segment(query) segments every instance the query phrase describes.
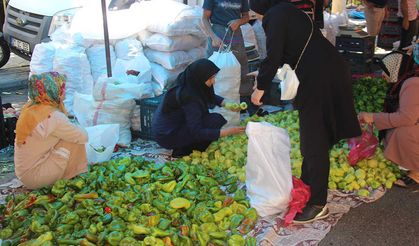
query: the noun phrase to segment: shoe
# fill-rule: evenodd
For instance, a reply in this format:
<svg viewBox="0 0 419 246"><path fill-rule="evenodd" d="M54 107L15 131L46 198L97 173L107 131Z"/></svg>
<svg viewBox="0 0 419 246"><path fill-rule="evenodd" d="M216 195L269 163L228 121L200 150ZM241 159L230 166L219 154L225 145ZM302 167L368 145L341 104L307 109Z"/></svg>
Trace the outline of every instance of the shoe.
<svg viewBox="0 0 419 246"><path fill-rule="evenodd" d="M393 184L399 187L406 188L411 188L415 187L418 183L413 179L406 175L404 176L403 176Z"/></svg>
<svg viewBox="0 0 419 246"><path fill-rule="evenodd" d="M172 153L172 157L175 158L182 158L182 157L190 155L192 152L193 151L188 148L176 148L178 149L173 149Z"/></svg>
<svg viewBox="0 0 419 246"><path fill-rule="evenodd" d="M326 206L320 207L319 207L312 205L307 205L303 210L303 212L296 215L294 219L293 223L298 224L308 223L312 222L316 220L323 219L329 216L329 211L327 207Z"/></svg>

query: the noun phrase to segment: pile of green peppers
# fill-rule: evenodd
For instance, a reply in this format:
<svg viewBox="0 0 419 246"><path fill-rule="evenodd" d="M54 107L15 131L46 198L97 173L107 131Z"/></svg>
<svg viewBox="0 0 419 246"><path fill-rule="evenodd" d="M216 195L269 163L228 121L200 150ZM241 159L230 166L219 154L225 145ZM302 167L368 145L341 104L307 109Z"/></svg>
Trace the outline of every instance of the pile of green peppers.
<svg viewBox="0 0 419 246"><path fill-rule="evenodd" d="M214 168L210 169L200 165L193 165L180 161L159 164L147 161L139 157L126 157L91 166L88 172L70 180L59 180L52 186L26 193L8 197L6 205L0 205L0 211L3 215L0 219L2 245L165 245L216 245L246 246L256 245L256 239L247 235L253 228L257 220L256 210L250 207L244 190L238 188L240 183L236 177L229 174L226 170Z"/></svg>

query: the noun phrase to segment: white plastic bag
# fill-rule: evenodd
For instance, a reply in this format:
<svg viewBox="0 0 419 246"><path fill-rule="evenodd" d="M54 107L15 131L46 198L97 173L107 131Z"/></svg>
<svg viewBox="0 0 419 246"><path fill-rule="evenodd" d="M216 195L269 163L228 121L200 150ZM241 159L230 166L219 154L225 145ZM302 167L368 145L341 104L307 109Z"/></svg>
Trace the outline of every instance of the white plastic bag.
<svg viewBox="0 0 419 246"><path fill-rule="evenodd" d="M290 160L290 152L291 148L289 136L286 130L272 125L265 122L249 122L246 129L246 133L248 137L248 152L246 168L246 181L247 193L250 199L251 206L255 208L261 217L272 215L286 211L291 197L291 191L293 187L292 180L292 174Z"/></svg>
<svg viewBox="0 0 419 246"><path fill-rule="evenodd" d="M205 57L205 50L202 48L196 48L189 51L180 51L168 52L164 52L148 49L144 50L146 57L152 62L157 63L161 65L166 69L173 70L178 68L189 64L196 60Z"/></svg>
<svg viewBox="0 0 419 246"><path fill-rule="evenodd" d="M282 68L277 71L280 71L278 75L278 76L281 81L281 85L280 83L281 89L281 100L292 100L297 94L298 89L299 85L299 80L296 74L295 70L292 69L288 64L284 64Z"/></svg>
<svg viewBox="0 0 419 246"><path fill-rule="evenodd" d="M67 79L66 84L66 93L64 101L65 106L68 112L72 115L73 97L74 92L86 94L91 93L93 84L93 79L91 75L90 65L85 52L85 48L78 46L64 46L57 49L55 55L53 63L53 71L66 75Z"/></svg>
<svg viewBox="0 0 419 246"><path fill-rule="evenodd" d="M242 32L243 38L245 43L250 43L256 46L256 49L258 46L254 30L250 24L249 23L245 23L247 24L243 25L240 27Z"/></svg>
<svg viewBox="0 0 419 246"><path fill-rule="evenodd" d="M130 81L134 83L139 83L151 81L152 77L152 73L151 66L149 61L144 54L140 53L133 58L129 60L117 59L113 68L113 72L114 76L119 78L126 82ZM125 73L129 70L134 70L140 72L139 76L128 75Z"/></svg>
<svg viewBox="0 0 419 246"><path fill-rule="evenodd" d="M174 70L169 70L158 64L152 62L151 65L153 80L157 82L160 86L160 88L164 89L166 85L171 83L175 81L178 75L182 72L183 72L186 66L181 66Z"/></svg>
<svg viewBox="0 0 419 246"><path fill-rule="evenodd" d="M117 144L119 137L119 124L105 124L86 128L87 133L90 141L86 145L86 151L88 162L92 164L104 162L110 160L112 156L116 144Z"/></svg>
<svg viewBox="0 0 419 246"><path fill-rule="evenodd" d="M142 89L140 85L135 83L121 83L120 79L112 77L113 78L100 78L96 84L95 84L93 92L93 96L94 100L99 101L105 100L124 99L137 99L141 97L142 93L141 89Z"/></svg>
<svg viewBox="0 0 419 246"><path fill-rule="evenodd" d="M253 24L253 28L257 42L257 46L259 55L261 60L265 59L267 55L266 46L266 35L262 26L262 21L258 20Z"/></svg>
<svg viewBox="0 0 419 246"><path fill-rule="evenodd" d="M94 80L95 82L100 77L107 74L106 57L105 45L95 45L90 48L86 50L86 51L91 68L91 72ZM110 53L111 65L115 64L116 58L114 48L113 46L110 46Z"/></svg>
<svg viewBox="0 0 419 246"><path fill-rule="evenodd" d="M55 54L56 48L53 42L48 42L46 43L41 43L36 45L33 52L30 63L30 72L33 74L39 74L53 71L53 62Z"/></svg>
<svg viewBox="0 0 419 246"><path fill-rule="evenodd" d="M164 51L168 52L177 51L185 51L194 48L202 46L206 39L191 35L186 35L169 37L159 33L155 33L149 37L145 40L145 45L151 49L159 51Z"/></svg>
<svg viewBox="0 0 419 246"><path fill-rule="evenodd" d="M164 34L168 36L176 36L188 34L200 34L202 37L202 31L200 27L202 15L202 8L196 8L171 0L155 0L151 1L142 1L140 5L146 16L145 17L149 22L146 28L150 31Z"/></svg>
<svg viewBox="0 0 419 246"><path fill-rule="evenodd" d="M216 94L232 102L238 103L240 98L239 92L241 77L241 68L240 64L234 55L231 51L227 52L214 52L213 55L208 59L215 63L214 64L220 68L220 70L215 77L215 81L214 90ZM235 126L239 124L240 118L240 112L234 112L220 108L216 107L214 111L223 115L223 117L227 120L227 124L223 127Z"/></svg>
<svg viewBox="0 0 419 246"><path fill-rule="evenodd" d="M142 52L143 48L141 42L134 38L129 38L117 42L115 46L115 50L116 56L119 59L129 60L134 58L140 54Z"/></svg>

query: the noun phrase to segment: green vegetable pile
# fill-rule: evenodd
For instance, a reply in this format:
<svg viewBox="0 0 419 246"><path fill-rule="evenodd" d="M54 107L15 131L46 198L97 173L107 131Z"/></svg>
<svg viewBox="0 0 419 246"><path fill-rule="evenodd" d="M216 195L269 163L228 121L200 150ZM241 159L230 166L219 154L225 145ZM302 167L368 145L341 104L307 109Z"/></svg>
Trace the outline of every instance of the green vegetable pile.
<svg viewBox="0 0 419 246"><path fill-rule="evenodd" d="M2 228L0 235L4 245L61 245L233 245L257 245L253 237L244 237L254 226L257 220L257 214L255 209L250 208L244 190L238 188L238 181L236 177L229 177L227 171L208 169L201 165L188 165L181 161L158 164L138 158L125 157L105 163L91 166L89 172L70 180L59 180L53 186L8 198L7 205L0 208L4 216L1 222Z"/></svg>

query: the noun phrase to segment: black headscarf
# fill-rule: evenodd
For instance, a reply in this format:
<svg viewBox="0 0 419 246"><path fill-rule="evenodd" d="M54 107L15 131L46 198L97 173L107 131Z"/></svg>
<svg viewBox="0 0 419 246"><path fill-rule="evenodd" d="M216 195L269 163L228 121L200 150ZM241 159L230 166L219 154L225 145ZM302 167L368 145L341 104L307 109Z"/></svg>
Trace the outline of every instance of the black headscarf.
<svg viewBox="0 0 419 246"><path fill-rule="evenodd" d="M168 91L163 101L163 112L167 113L180 108L181 106L191 102L198 102L204 110L208 110L210 105L214 104L215 95L213 86L209 87L204 83L220 70L214 63L207 59L199 59L188 66L177 78L174 84Z"/></svg>
<svg viewBox="0 0 419 246"><path fill-rule="evenodd" d="M250 0L250 9L257 13L261 15L265 15L268 10L272 7L279 3L284 2L289 2L286 0Z"/></svg>

